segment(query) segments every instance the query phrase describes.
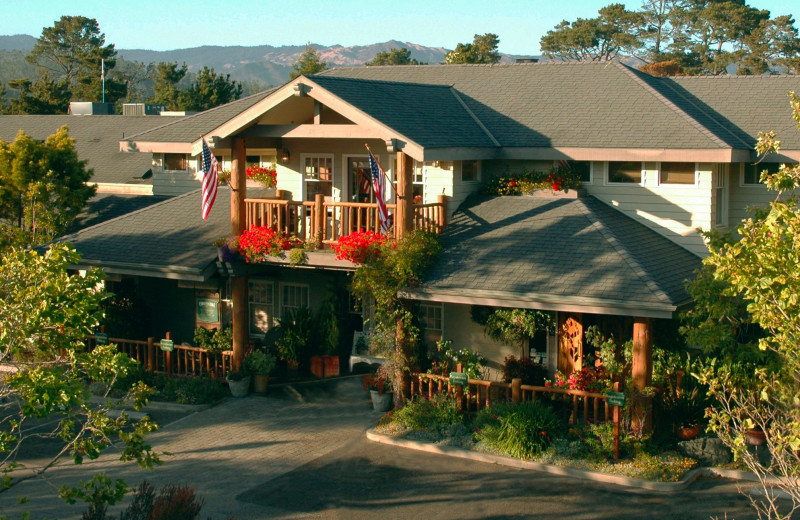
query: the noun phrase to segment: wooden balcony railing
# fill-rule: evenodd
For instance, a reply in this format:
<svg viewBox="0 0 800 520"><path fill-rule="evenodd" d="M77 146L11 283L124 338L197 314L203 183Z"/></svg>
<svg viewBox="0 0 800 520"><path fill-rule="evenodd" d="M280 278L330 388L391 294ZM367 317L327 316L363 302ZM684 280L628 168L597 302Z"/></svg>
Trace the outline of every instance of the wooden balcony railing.
<svg viewBox="0 0 800 520"><path fill-rule="evenodd" d="M379 232L378 207L377 203L335 202L326 202L321 195L313 201L295 201L276 199L245 199L247 228L266 226L306 241L310 240L325 244L336 244L340 238L358 230L362 230ZM446 202L443 196L435 203L413 205L413 221L414 229L422 229L437 233L441 232L445 224ZM387 204L387 208L392 211L396 208L396 204ZM392 230L393 236L397 235L396 230Z"/></svg>
<svg viewBox="0 0 800 520"><path fill-rule="evenodd" d="M532 401L545 396L554 401L559 402L569 411L569 424L593 422L606 422L612 420L611 407L606 403L604 394L575 390L540 386L522 385L517 379L509 383L476 379L468 379L468 384L463 390L466 409L478 410L491 406L494 401ZM449 377L441 375L418 373L411 376L411 396L419 395L427 397L442 393L455 394L455 389L450 383Z"/></svg>

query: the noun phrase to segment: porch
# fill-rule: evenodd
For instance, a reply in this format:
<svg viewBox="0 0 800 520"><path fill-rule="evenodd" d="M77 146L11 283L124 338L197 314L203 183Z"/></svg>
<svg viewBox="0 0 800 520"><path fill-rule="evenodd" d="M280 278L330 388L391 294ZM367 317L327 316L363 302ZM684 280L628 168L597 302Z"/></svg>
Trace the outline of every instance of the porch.
<svg viewBox="0 0 800 520"><path fill-rule="evenodd" d="M305 241L313 241L320 245L335 245L341 237L360 230L380 232L378 203L352 202L336 202L328 200L321 194L317 194L313 201L285 200L280 190L275 198L245 198L245 229L263 226L268 227ZM447 204L445 195L439 195L436 203L420 204L411 204L412 220L412 229L439 233L445 228ZM390 234L392 238L400 236L400 219L394 218ZM396 215L397 204L386 203L386 207L392 215Z"/></svg>

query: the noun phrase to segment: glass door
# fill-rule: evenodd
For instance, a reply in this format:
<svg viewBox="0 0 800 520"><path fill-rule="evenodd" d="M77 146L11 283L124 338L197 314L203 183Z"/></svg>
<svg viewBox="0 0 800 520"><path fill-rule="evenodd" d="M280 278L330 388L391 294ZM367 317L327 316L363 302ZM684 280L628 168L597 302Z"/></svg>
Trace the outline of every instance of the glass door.
<svg viewBox="0 0 800 520"><path fill-rule="evenodd" d="M349 186L350 200L353 202L375 202L374 191L372 186L369 160L367 156L361 157L349 157L347 160L349 175Z"/></svg>

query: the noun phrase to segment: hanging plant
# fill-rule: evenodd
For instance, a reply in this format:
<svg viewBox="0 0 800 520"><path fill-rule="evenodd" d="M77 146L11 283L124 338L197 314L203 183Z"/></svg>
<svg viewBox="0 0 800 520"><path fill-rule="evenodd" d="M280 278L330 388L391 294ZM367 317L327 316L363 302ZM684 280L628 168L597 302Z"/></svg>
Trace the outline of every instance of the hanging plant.
<svg viewBox="0 0 800 520"><path fill-rule="evenodd" d="M296 238L290 237L284 233L276 231L266 226L259 226L247 230L238 236L238 241L239 253L245 256L247 262L257 262L264 261L269 256L280 256L283 252L302 245L302 241Z"/></svg>
<svg viewBox="0 0 800 520"><path fill-rule="evenodd" d="M246 169L247 178L258 182L267 188L274 188L277 184L277 171L273 168L268 168L260 166L251 166Z"/></svg>
<svg viewBox="0 0 800 520"><path fill-rule="evenodd" d="M380 254L381 246L387 243L387 237L379 234L373 231L362 231L353 232L340 238L334 249L337 259L350 261L354 263L362 264L372 256Z"/></svg>

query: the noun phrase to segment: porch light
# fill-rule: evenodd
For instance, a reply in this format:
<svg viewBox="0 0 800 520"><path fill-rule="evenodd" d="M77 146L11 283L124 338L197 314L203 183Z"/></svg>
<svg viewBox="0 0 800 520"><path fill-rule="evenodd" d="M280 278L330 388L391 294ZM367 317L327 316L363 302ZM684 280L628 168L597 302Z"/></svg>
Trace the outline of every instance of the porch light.
<svg viewBox="0 0 800 520"><path fill-rule="evenodd" d="M290 159L290 153L288 149L284 148L283 148L280 155L280 158L283 163L287 163Z"/></svg>

